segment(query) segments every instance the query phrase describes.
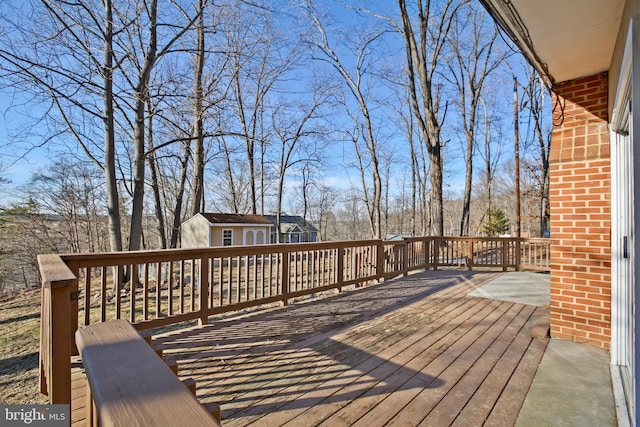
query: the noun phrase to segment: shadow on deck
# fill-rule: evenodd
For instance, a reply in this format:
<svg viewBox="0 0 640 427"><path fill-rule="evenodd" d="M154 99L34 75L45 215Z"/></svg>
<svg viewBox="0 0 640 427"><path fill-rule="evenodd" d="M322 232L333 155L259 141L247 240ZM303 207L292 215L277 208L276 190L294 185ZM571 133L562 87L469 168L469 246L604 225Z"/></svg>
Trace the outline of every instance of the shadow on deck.
<svg viewBox="0 0 640 427"><path fill-rule="evenodd" d="M201 402L215 402L221 405L223 425L361 425L369 427L387 424L445 426L443 425L514 425L548 341L545 337L549 322L548 308L470 296L470 292L498 277L500 273L448 271L430 271L347 292L154 337L154 347L162 349L165 359L178 360L180 377L193 377L198 384L197 396Z"/></svg>

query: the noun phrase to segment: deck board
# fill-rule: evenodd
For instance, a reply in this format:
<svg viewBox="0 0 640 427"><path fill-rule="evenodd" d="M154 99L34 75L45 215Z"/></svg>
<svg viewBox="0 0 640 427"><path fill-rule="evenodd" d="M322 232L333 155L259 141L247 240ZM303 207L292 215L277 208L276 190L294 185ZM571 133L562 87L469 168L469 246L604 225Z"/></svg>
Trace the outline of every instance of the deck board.
<svg viewBox="0 0 640 427"><path fill-rule="evenodd" d="M226 426L327 425L423 425L436 426L513 425L547 344L540 331L548 330L548 308L468 296L469 292L495 278L498 273L447 271L429 271L328 297L153 337L155 346L162 348L165 358L178 360L180 377L191 377L197 381L197 395L201 402L217 402L222 408L222 424ZM79 387L76 399L81 400Z"/></svg>

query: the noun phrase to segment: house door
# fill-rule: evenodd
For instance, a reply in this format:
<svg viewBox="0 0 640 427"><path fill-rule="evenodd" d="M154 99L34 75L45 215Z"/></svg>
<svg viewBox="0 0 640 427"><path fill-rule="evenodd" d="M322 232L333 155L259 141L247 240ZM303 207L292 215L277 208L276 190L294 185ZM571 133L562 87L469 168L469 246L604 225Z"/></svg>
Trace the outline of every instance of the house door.
<svg viewBox="0 0 640 427"><path fill-rule="evenodd" d="M632 148L631 143L632 139L631 130L626 124L623 128L617 129L612 140L611 152L612 172L612 325L612 362L619 367L620 375L625 392L628 407L633 409L635 359L634 340L635 306L634 266L633 262L634 256L633 213ZM625 117L629 117L628 108Z"/></svg>
<svg viewBox="0 0 640 427"><path fill-rule="evenodd" d="M634 17L631 22L617 89L611 124L611 150L612 220L611 224L612 290L612 333L611 352L612 364L619 369L612 370L620 378L631 421L636 419L637 397L636 384L638 345L635 335L638 330L635 301L638 282L636 275L640 273L635 267L635 253L640 253L636 236L637 222L634 212L640 207L640 187L634 183L640 182L640 165L635 164L640 157L640 148L633 136L640 134L637 129L640 124L636 111L640 105L640 84L634 84L635 79L640 78L640 70L634 70L640 66L637 62L640 30L638 17Z"/></svg>

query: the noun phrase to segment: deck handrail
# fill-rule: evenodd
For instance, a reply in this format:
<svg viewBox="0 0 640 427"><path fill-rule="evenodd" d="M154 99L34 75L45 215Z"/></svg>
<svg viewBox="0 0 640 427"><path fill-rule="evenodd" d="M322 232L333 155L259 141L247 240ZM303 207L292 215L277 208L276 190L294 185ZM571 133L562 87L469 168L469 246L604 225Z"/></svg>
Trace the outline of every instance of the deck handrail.
<svg viewBox="0 0 640 427"><path fill-rule="evenodd" d="M222 247L89 254L41 255L39 259L43 288L40 366L41 392L49 396L51 403L70 403L70 357L78 352L73 338L78 326L116 319L127 319L138 331L189 321L207 322L210 316L275 303L288 304L292 299L352 285L360 286L418 270L457 267L472 269L476 268L549 270L551 239L441 237L412 237L394 241L374 240Z"/></svg>

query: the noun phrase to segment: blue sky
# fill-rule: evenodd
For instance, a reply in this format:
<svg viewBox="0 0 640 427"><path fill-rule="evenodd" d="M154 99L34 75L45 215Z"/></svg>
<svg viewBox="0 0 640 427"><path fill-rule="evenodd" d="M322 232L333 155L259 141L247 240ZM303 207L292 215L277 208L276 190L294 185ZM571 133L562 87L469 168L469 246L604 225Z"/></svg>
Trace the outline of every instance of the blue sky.
<svg viewBox="0 0 640 427"><path fill-rule="evenodd" d="M26 149L43 143L42 137L38 136L38 129L29 137L21 128L29 121L20 112L25 101L9 88L0 91L0 176L18 184L25 184L32 174L42 168L46 168L48 163L61 153L55 145L43 148ZM355 171L345 167L354 157L350 143L341 144L339 140L334 142L332 150L325 153L325 159L331 159L333 165L324 171L324 181L337 189L353 186L359 186L359 177ZM334 29L343 29L357 24L356 30L351 27L351 31L356 31L358 27L368 29L379 23L375 18L362 14L357 17L352 10L345 10L343 3L338 1L319 1L320 7L327 7L333 14L335 21ZM381 125L386 121L394 119L379 107L374 113L374 119L379 125L378 132L396 158L407 157L404 137L390 127ZM464 169L462 159L454 154L458 149L450 150L445 159L445 191L456 193L461 191L463 177L461 173ZM506 98L503 120L505 129L512 125L512 118L509 114L509 98L511 94L508 79L505 83L503 74L501 82L493 82L493 96ZM396 35L388 38L382 46L389 50L386 56L397 63L405 60L400 38ZM389 13L396 13L397 3L388 1L375 3L362 1L348 3L353 6L358 4L368 7L375 7L380 13L382 8L386 8ZM391 180L395 189L406 179L407 167L401 167L393 171ZM460 135L446 128L442 136L448 140L451 149L459 144ZM27 104L26 111L32 114L42 107L34 104ZM504 158L511 156L512 147L506 146L502 154ZM296 185L296 176L291 176L288 186ZM517 68L518 61L513 61Z"/></svg>

